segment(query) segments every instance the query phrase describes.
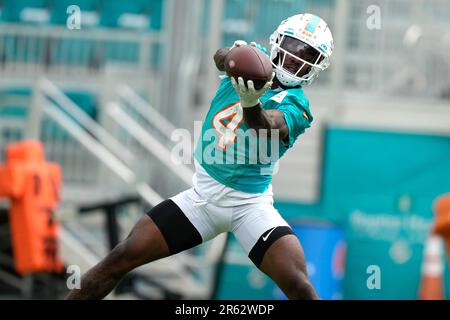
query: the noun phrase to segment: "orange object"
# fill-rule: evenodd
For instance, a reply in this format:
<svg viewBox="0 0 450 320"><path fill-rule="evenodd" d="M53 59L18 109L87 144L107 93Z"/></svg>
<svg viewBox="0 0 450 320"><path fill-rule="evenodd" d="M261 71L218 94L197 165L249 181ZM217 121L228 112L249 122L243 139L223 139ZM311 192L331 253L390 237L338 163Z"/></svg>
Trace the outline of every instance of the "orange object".
<svg viewBox="0 0 450 320"><path fill-rule="evenodd" d="M0 166L0 196L7 197L11 199L10 218L10 223L12 234L12 241L16 271L21 274L36 272L62 272L63 264L58 252L58 240L59 224L53 219L53 214L57 206L59 198L59 191L61 184L61 170L57 164L45 162L43 146L39 141L26 141L8 146L6 153L6 162L4 166Z"/></svg>
<svg viewBox="0 0 450 320"><path fill-rule="evenodd" d="M435 216L434 232L442 236L446 244L447 251L450 258L450 194L445 194L437 199L434 206Z"/></svg>
<svg viewBox="0 0 450 320"><path fill-rule="evenodd" d="M421 300L444 300L443 277L443 273L444 267L442 257L443 255L442 238L432 233L428 238L425 247L423 259L420 285L418 298Z"/></svg>

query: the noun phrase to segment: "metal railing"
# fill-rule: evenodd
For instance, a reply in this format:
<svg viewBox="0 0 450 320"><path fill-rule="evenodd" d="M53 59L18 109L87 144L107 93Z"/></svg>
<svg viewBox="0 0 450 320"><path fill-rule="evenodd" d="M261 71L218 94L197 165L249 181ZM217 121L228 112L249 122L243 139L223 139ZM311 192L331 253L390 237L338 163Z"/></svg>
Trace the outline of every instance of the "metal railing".
<svg viewBox="0 0 450 320"><path fill-rule="evenodd" d="M136 141L140 144L143 149L157 159L187 186L191 185L193 172L193 168L183 164L175 165L173 157L170 151L174 143L172 140L172 135L177 128L155 108L127 85L121 84L118 88L118 102L110 102L106 108L108 115Z"/></svg>
<svg viewBox="0 0 450 320"><path fill-rule="evenodd" d="M21 138L42 139L45 144L47 159L59 163L63 168L65 185L80 184L82 188L92 187L101 190L109 181L104 181L98 171L100 167L107 168L111 171L106 177L113 175L117 177L114 185L109 184L108 191L115 190L119 192L123 190L129 190L130 186L152 206L158 204L162 199L133 171L132 167L136 159L132 153L105 129L92 119L72 101L58 88L46 79L41 79L35 87L29 113L28 120L17 121L17 130L21 130ZM12 122L8 120L7 124L10 131ZM47 130L50 126L53 130ZM118 180L122 180L122 184Z"/></svg>
<svg viewBox="0 0 450 320"><path fill-rule="evenodd" d="M176 128L169 120L160 114L158 110L145 100L133 90L130 86L123 84L118 86L119 101L124 103L132 108L146 124L149 124L156 128L159 132L163 134L165 138L170 140L171 135Z"/></svg>
<svg viewBox="0 0 450 320"><path fill-rule="evenodd" d="M124 30L111 30L103 28L97 28L78 30L70 30L64 27L48 25L38 27L20 24L1 24L0 29L0 72L13 72L37 74L45 73L65 76L76 75L88 75L97 72L108 64L124 64L138 70L156 69L162 57L158 55L155 48L163 45L164 37L163 31L138 33Z"/></svg>
<svg viewBox="0 0 450 320"><path fill-rule="evenodd" d="M153 207L163 200L146 182L140 180L129 167L124 164L118 157L80 127L66 115L54 104L49 103L44 106L44 113L49 116L74 137L85 148L97 158L115 175L130 187L136 190L139 195Z"/></svg>

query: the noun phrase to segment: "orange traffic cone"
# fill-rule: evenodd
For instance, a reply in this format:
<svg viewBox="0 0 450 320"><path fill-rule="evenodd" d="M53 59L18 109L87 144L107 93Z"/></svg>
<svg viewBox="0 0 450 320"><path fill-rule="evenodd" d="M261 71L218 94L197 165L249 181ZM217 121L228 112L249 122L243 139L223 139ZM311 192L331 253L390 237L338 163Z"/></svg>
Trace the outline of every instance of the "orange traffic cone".
<svg viewBox="0 0 450 320"><path fill-rule="evenodd" d="M446 194L436 199L434 206L435 216L434 233L441 235L444 239L446 245L447 253L450 260L450 194Z"/></svg>
<svg viewBox="0 0 450 320"><path fill-rule="evenodd" d="M443 271L444 267L442 259L443 251L442 238L434 234L430 234L427 240L425 247L422 265L420 285L418 297L421 300L444 300L443 277Z"/></svg>

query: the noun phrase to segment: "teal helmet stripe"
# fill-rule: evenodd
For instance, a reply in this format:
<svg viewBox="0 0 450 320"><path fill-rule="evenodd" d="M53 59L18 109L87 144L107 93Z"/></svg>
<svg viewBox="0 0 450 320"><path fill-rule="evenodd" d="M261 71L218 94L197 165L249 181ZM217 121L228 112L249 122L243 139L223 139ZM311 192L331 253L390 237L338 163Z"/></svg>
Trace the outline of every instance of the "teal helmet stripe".
<svg viewBox="0 0 450 320"><path fill-rule="evenodd" d="M310 33L313 33L316 27L320 20L321 19L317 16L313 16L309 22L306 28L306 31Z"/></svg>

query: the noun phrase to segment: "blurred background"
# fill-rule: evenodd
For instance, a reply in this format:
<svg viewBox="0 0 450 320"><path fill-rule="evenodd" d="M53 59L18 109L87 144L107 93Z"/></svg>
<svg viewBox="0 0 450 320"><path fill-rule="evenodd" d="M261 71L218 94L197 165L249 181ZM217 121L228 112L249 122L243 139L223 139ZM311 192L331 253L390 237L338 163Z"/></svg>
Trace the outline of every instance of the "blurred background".
<svg viewBox="0 0 450 320"><path fill-rule="evenodd" d="M46 195L54 218L52 231L38 230L35 209L12 210L28 199L40 202L40 192L12 190L12 185L20 185L20 175L0 174L0 299L60 299L71 285L76 285L78 272L86 272L126 235L142 214L160 201L190 186L192 165L175 164L170 157L176 142L170 138L176 128L184 128L195 137L194 121L203 120L220 79L211 57L219 47L230 46L238 39L257 42L268 48L268 37L284 18L304 11L318 15L327 21L334 35L335 49L330 69L320 75L313 85L304 89L316 121L280 162L280 170L274 177L275 206L294 229L303 244L312 281L323 299L385 299L450 298L448 254L440 239L431 235L435 198L450 191L450 8L447 0L139 0L0 0L0 163L5 168L21 161L35 161L34 152L8 152L9 147L28 139L41 140L47 162L58 163L63 176L59 198ZM271 280L255 268L232 236L225 235L194 249L134 270L108 298L117 299L284 299ZM47 231L58 247L45 257L64 265L38 261L42 250L34 246ZM26 180L31 173L18 165Z"/></svg>

